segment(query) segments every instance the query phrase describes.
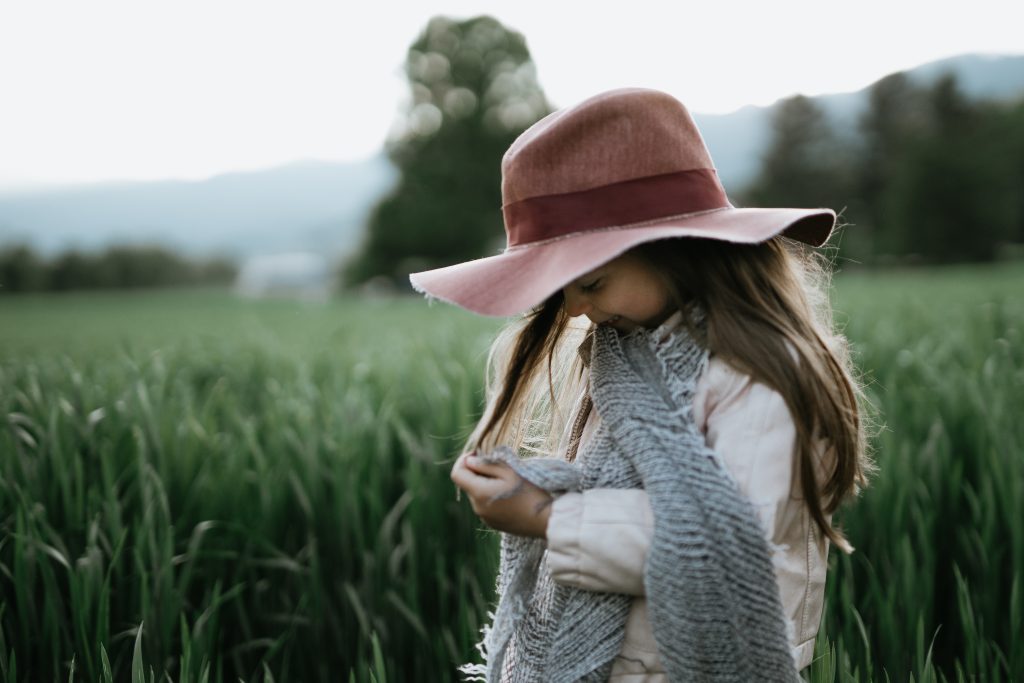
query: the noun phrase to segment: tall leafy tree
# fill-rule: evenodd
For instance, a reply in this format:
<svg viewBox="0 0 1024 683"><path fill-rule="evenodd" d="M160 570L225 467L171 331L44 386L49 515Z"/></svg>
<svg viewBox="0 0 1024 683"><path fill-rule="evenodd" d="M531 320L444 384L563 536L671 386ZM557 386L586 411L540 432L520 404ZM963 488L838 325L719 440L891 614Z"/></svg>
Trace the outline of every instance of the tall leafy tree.
<svg viewBox="0 0 1024 683"><path fill-rule="evenodd" d="M34 291L42 288L45 283L45 274L44 265L36 255L34 251L25 245L14 245L0 250L0 294Z"/></svg>
<svg viewBox="0 0 1024 683"><path fill-rule="evenodd" d="M402 173L396 187L373 208L359 254L345 266L343 280L349 285L378 277L405 284L408 272L489 255L503 244L500 187L500 162L505 150L523 130L550 111L523 36L490 17L482 16L463 21L435 16L408 50L405 66L411 93L410 103L388 144L389 156Z"/></svg>
<svg viewBox="0 0 1024 683"><path fill-rule="evenodd" d="M924 90L914 85L903 71L879 79L869 90L867 107L857 123L861 139L860 153L856 161L855 201L859 209L857 235L864 240L866 249L873 253L902 254L912 249L912 238L905 226L887 219L887 195L902 164L917 140L928 134L933 122L931 110Z"/></svg>
<svg viewBox="0 0 1024 683"><path fill-rule="evenodd" d="M1021 123L1006 107L988 102L972 103L959 91L954 77L950 75L939 80L927 93L932 119L931 127L926 134L915 138L896 171L884 204L889 222L904 229L911 242L903 247L931 261L945 262L994 259L999 244L1013 239L1022 219L1020 151L1015 142L1021 134L1013 129Z"/></svg>
<svg viewBox="0 0 1024 683"><path fill-rule="evenodd" d="M829 207L841 210L848 200L849 151L835 133L824 111L809 97L795 96L780 102L772 117L772 137L762 157L759 173L741 196L743 202L758 206Z"/></svg>

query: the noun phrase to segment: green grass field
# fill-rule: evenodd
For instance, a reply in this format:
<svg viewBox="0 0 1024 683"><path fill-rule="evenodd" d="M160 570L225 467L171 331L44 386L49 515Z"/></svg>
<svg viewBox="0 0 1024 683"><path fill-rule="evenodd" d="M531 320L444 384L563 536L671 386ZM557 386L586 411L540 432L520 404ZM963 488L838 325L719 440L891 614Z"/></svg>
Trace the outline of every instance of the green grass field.
<svg viewBox="0 0 1024 683"><path fill-rule="evenodd" d="M498 541L454 495L449 465L479 412L484 351L499 322L417 299L315 303L240 300L214 291L0 297L0 603L0 679L7 681L78 680L265 681L455 681L455 665L476 658L473 643L493 601ZM853 342L882 426L875 442L880 474L859 500L836 516L857 550L851 557L832 551L825 618L808 680L1024 680L1024 379L1024 265L998 267L839 276L836 289L837 315Z"/></svg>

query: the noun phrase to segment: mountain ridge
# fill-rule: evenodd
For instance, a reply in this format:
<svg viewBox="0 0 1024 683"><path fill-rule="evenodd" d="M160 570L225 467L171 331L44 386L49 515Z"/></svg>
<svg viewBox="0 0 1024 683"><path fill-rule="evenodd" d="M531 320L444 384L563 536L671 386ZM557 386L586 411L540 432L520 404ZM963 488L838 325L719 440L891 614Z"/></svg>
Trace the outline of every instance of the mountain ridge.
<svg viewBox="0 0 1024 683"><path fill-rule="evenodd" d="M263 254L308 251L338 259L358 247L368 215L376 201L394 186L399 174L382 152L363 161L347 163L304 159L264 170L224 172L204 180L110 181L0 193L0 246L25 243L46 256L71 248L91 250L114 244L161 244L195 256L220 255L242 260ZM772 113L785 98L766 106L748 105L728 114L694 115L728 192L734 193L755 176L760 154L768 143ZM1024 55L991 55L972 53L934 61L904 72L912 82L925 86L947 72L956 74L961 91L970 98L1009 99L1024 94ZM873 83L859 91L813 96L839 130L852 131Z"/></svg>

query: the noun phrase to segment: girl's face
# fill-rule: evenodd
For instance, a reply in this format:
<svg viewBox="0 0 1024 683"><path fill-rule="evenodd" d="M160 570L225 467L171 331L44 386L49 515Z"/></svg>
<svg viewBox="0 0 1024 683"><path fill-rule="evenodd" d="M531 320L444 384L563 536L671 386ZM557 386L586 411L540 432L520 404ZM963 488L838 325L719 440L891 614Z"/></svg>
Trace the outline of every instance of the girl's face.
<svg viewBox="0 0 1024 683"><path fill-rule="evenodd" d="M593 323L610 325L621 331L629 331L638 327L653 328L665 321L674 311L669 291L653 269L642 258L631 252L627 252L576 279L562 289L567 313L572 317L586 315Z"/></svg>

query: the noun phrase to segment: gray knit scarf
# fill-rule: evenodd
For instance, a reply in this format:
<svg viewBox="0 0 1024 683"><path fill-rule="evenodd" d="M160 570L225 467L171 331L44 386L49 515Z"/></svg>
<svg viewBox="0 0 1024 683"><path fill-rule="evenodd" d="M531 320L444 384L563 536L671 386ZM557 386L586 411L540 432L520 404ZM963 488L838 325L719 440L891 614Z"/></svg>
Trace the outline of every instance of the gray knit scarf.
<svg viewBox="0 0 1024 683"><path fill-rule="evenodd" d="M601 326L594 331L590 368L590 394L602 423L575 463L555 458L521 458L505 446L483 457L486 462L507 462L523 478L556 495L598 487L646 489L654 516L654 529L643 578L651 625L661 660L671 681L799 681L791 652L767 540L751 504L714 457L693 419L692 405L696 384L707 361L707 352L681 326L660 342L651 331L641 329L622 336L613 329ZM502 533L498 592L500 599L491 626L482 627L483 641L477 645L486 663L460 666L469 681L537 683L605 682L623 643L632 595L590 591L553 582L544 567L545 540Z"/></svg>

